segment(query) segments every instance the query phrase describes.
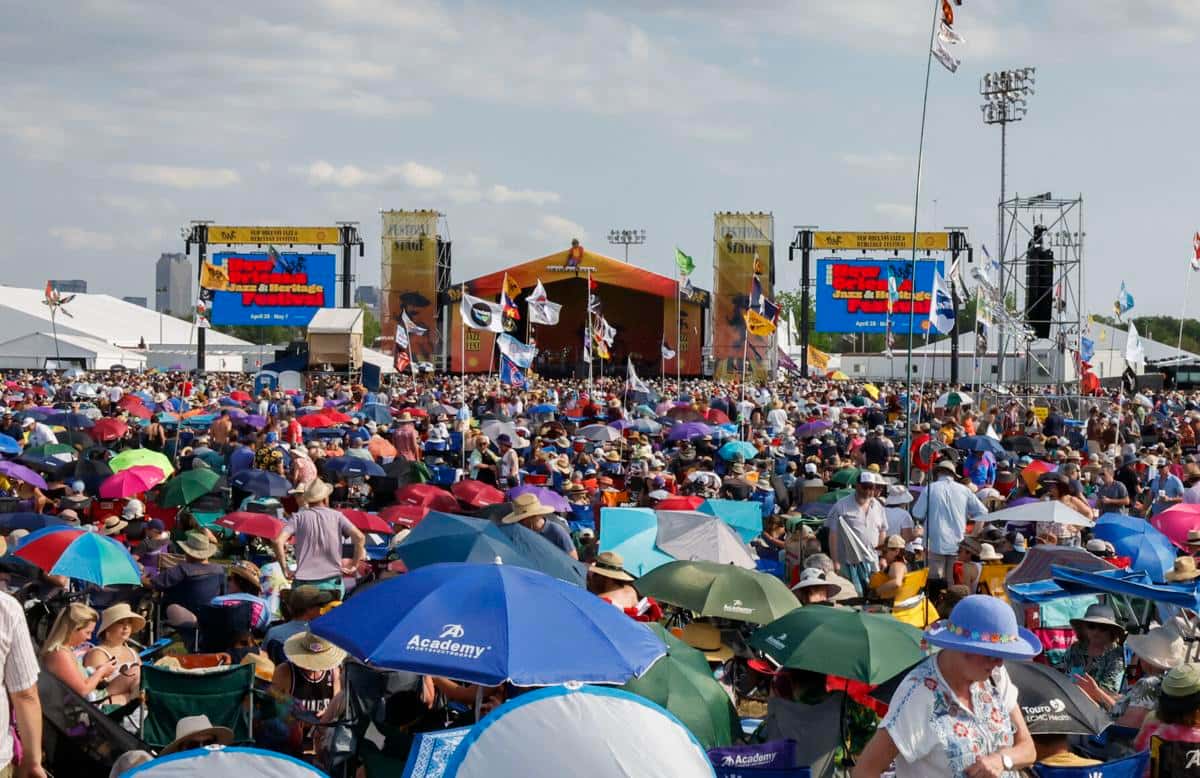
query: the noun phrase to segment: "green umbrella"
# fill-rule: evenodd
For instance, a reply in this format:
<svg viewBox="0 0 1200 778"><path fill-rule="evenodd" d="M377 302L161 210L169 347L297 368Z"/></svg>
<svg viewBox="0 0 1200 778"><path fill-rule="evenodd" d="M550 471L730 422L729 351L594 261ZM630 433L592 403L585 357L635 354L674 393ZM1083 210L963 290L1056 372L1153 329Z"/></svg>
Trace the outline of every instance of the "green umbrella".
<svg viewBox="0 0 1200 778"><path fill-rule="evenodd" d="M23 453L27 455L46 458L61 454L69 454L76 458L78 453L74 447L70 445L62 443L48 444L31 448L25 449Z"/></svg>
<svg viewBox="0 0 1200 778"><path fill-rule="evenodd" d="M674 561L659 567L638 579L637 588L641 594L690 610L700 615L759 624L766 624L798 607L797 599L784 583L774 576L730 565L704 561Z"/></svg>
<svg viewBox="0 0 1200 778"><path fill-rule="evenodd" d="M158 503L165 507L177 507L187 505L212 491L220 480L220 476L211 470L201 469L186 471L170 479L159 489Z"/></svg>
<svg viewBox="0 0 1200 778"><path fill-rule="evenodd" d="M703 653L681 641L657 623L647 625L668 645L668 654L653 665L645 674L626 683L623 689L655 702L673 713L696 737L705 749L728 746L735 742L735 733L740 732L740 720L728 694L715 679Z"/></svg>
<svg viewBox="0 0 1200 778"><path fill-rule="evenodd" d="M867 613L836 607L814 605L797 609L757 630L751 635L750 646L765 653L782 666L827 674L871 684L881 684L925 658L925 654L921 647L922 631L888 616Z"/></svg>
<svg viewBox="0 0 1200 778"><path fill-rule="evenodd" d="M161 453L148 449L127 449L118 454L110 460L109 465L113 472L116 473L133 466L142 465L155 466L162 470L165 476L169 478L174 473L174 468L168 458Z"/></svg>
<svg viewBox="0 0 1200 778"><path fill-rule="evenodd" d="M835 472L830 479L831 484L842 487L849 487L856 483L861 473L860 469L855 467L843 467Z"/></svg>
<svg viewBox="0 0 1200 778"><path fill-rule="evenodd" d="M838 489L824 494L817 498L816 502L824 504L832 504L844 497L853 493L853 489Z"/></svg>
<svg viewBox="0 0 1200 778"><path fill-rule="evenodd" d="M195 459L205 462L209 466L211 470L221 473L225 472L225 462L223 457L216 452L211 450L202 452L199 454L195 455Z"/></svg>

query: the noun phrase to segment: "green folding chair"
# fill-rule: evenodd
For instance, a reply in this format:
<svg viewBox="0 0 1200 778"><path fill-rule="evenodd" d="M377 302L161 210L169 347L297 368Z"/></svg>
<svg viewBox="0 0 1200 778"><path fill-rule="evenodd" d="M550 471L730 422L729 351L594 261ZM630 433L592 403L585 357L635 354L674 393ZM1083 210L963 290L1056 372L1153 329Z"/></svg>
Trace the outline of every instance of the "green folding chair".
<svg viewBox="0 0 1200 778"><path fill-rule="evenodd" d="M159 749L174 741L177 721L186 716L206 714L214 726L225 726L234 731L234 744L252 743L254 667L250 665L240 665L226 669L204 672L178 672L151 666L142 667L142 696L146 706L141 728L141 739L154 748Z"/></svg>

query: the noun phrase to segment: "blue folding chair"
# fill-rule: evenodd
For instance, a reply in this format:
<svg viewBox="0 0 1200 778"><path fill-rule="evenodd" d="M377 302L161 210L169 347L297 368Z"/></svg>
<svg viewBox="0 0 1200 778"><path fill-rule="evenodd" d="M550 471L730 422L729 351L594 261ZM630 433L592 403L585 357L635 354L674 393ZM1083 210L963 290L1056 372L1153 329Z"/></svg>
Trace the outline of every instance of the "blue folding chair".
<svg viewBox="0 0 1200 778"><path fill-rule="evenodd" d="M574 533L586 528L595 531L594 511L591 505L572 505L572 517L568 521L571 531Z"/></svg>
<svg viewBox="0 0 1200 778"><path fill-rule="evenodd" d="M1150 761L1150 751L1143 751L1120 759L1093 766L1071 767L1056 767L1036 764L1031 768L1034 775L1040 778L1142 778Z"/></svg>
<svg viewBox="0 0 1200 778"><path fill-rule="evenodd" d="M461 452L463 447L463 436L461 432L457 431L452 431L449 435L449 443L446 451L455 452Z"/></svg>
<svg viewBox="0 0 1200 778"><path fill-rule="evenodd" d="M454 484L457 476L457 469L446 465L439 465L431 468L432 483L443 488L448 488Z"/></svg>

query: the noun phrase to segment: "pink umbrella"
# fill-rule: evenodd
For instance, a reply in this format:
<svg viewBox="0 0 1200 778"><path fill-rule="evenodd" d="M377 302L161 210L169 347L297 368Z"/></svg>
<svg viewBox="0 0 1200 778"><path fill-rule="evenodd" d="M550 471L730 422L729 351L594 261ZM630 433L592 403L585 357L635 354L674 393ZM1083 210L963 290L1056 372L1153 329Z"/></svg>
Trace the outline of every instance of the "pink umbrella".
<svg viewBox="0 0 1200 778"><path fill-rule="evenodd" d="M1178 504L1163 511L1150 519L1150 524L1167 536L1173 544L1182 549L1187 549L1187 532L1200 529L1200 504Z"/></svg>
<svg viewBox="0 0 1200 778"><path fill-rule="evenodd" d="M144 465L137 465L125 469L105 479L100 486L99 493L102 498L109 499L125 499L142 493L162 482L165 478L163 471L158 466Z"/></svg>

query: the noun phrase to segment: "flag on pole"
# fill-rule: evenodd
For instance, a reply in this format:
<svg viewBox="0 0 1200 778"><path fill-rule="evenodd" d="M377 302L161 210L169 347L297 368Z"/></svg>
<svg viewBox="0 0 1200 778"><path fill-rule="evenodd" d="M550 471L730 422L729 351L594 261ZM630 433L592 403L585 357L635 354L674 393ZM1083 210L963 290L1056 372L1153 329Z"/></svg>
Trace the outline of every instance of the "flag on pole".
<svg viewBox="0 0 1200 778"><path fill-rule="evenodd" d="M823 373L827 369L830 359L830 355L818 349L810 344L807 348L808 364L814 369Z"/></svg>
<svg viewBox="0 0 1200 778"><path fill-rule="evenodd" d="M944 19L939 23L937 35L932 50L933 56L951 73L956 72L961 61L950 52L950 47L964 42L962 36L955 32L949 23Z"/></svg>
<svg viewBox="0 0 1200 778"><path fill-rule="evenodd" d="M681 291L682 298L691 298L695 293L694 287L690 278L686 278Z"/></svg>
<svg viewBox="0 0 1200 778"><path fill-rule="evenodd" d="M410 344L408 333L402 322L396 325L395 337L394 356L394 368L399 372L403 372L409 369L411 365Z"/></svg>
<svg viewBox="0 0 1200 778"><path fill-rule="evenodd" d="M676 357L676 351L672 350L664 340L661 346L662 360L670 360Z"/></svg>
<svg viewBox="0 0 1200 778"><path fill-rule="evenodd" d="M692 257L686 254L677 247L675 248L675 259L679 273L684 276L690 275L695 270L695 263Z"/></svg>
<svg viewBox="0 0 1200 778"><path fill-rule="evenodd" d="M747 332L758 337L768 337L775 332L776 326L774 323L755 310L747 310L744 314L746 324Z"/></svg>
<svg viewBox="0 0 1200 778"><path fill-rule="evenodd" d="M521 342L508 333L502 333L496 338L497 345L501 353L519 367L524 368L530 367L538 352L538 347Z"/></svg>
<svg viewBox="0 0 1200 778"><path fill-rule="evenodd" d="M1200 230L1194 234L1193 245L1195 255L1191 262L1191 267L1193 271L1200 270Z"/></svg>
<svg viewBox="0 0 1200 778"><path fill-rule="evenodd" d="M476 297L464 293L460 306L460 314L464 323L470 328L486 330L497 333L503 332L503 313L501 305Z"/></svg>
<svg viewBox="0 0 1200 778"><path fill-rule="evenodd" d="M421 335L426 334L428 330L424 327L417 324L410 318L406 310L402 311L401 323L406 331L411 334Z"/></svg>
<svg viewBox="0 0 1200 778"><path fill-rule="evenodd" d="M534 324L540 324L553 326L558 324L560 316L562 305L549 301L545 288L539 279L533 292L525 299L529 310L530 322Z"/></svg>
<svg viewBox="0 0 1200 778"><path fill-rule="evenodd" d="M761 283L756 274L752 281L749 306L752 310L759 311L763 297L763 292Z"/></svg>
<svg viewBox="0 0 1200 778"><path fill-rule="evenodd" d="M1134 299L1131 293L1127 290L1125 282L1122 282L1118 296L1114 304L1114 311L1118 318L1129 311L1134 307Z"/></svg>
<svg viewBox="0 0 1200 778"><path fill-rule="evenodd" d="M761 311L764 317L771 321L772 323L777 324L779 319L781 308L776 302L764 296L762 299Z"/></svg>
<svg viewBox="0 0 1200 778"><path fill-rule="evenodd" d="M626 386L627 390L636 392L651 393L650 387L641 379L637 375L631 357L627 357L627 377Z"/></svg>
<svg viewBox="0 0 1200 778"><path fill-rule="evenodd" d="M778 361L779 365L789 372L792 373L799 373L799 367L793 359L780 347L778 350Z"/></svg>
<svg viewBox="0 0 1200 778"><path fill-rule="evenodd" d="M944 279L940 273L935 273L933 280L932 297L929 314L930 327L943 334L949 333L953 327L955 318L955 312L952 298L946 288Z"/></svg>
<svg viewBox="0 0 1200 778"><path fill-rule="evenodd" d="M584 329L583 344L583 361L590 364L593 358L592 346L593 334L590 326L586 326Z"/></svg>
<svg viewBox="0 0 1200 778"><path fill-rule="evenodd" d="M886 311L889 316L893 313L895 304L899 299L899 292L896 278L889 270L888 279L888 294Z"/></svg>
<svg viewBox="0 0 1200 778"><path fill-rule="evenodd" d="M1131 366L1140 371L1140 366L1145 360L1145 351L1140 339L1140 336L1134 323L1131 319L1128 330L1124 356L1127 363Z"/></svg>
<svg viewBox="0 0 1200 778"><path fill-rule="evenodd" d="M519 389L523 389L527 387L527 382L524 370L507 357L501 354L499 375L501 383Z"/></svg>
<svg viewBox="0 0 1200 778"><path fill-rule="evenodd" d="M1095 341L1088 337L1082 336L1080 340L1080 358L1081 362L1090 363L1094 357L1095 347Z"/></svg>
<svg viewBox="0 0 1200 778"><path fill-rule="evenodd" d="M598 336L604 343L610 346L614 343L615 336L617 332L616 328L607 322L602 316L598 321L598 326L597 330Z"/></svg>
<svg viewBox="0 0 1200 778"><path fill-rule="evenodd" d="M506 274L504 275L501 297L501 305L504 317L508 319L516 320L520 320L520 313L515 301L520 294L521 290L520 285Z"/></svg>

